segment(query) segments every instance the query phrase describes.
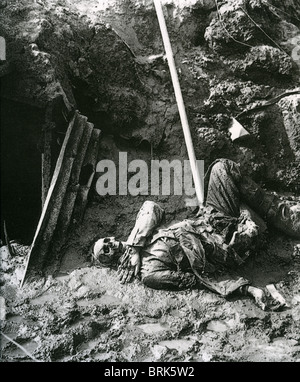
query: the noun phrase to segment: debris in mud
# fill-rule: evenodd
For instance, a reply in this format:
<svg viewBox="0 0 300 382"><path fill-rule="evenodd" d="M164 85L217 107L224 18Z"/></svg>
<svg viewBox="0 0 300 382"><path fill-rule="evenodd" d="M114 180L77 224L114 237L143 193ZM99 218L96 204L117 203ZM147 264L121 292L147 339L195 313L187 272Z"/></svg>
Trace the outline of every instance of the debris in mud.
<svg viewBox="0 0 300 382"><path fill-rule="evenodd" d="M281 312L264 312L257 307L247 297L243 300L225 300L206 291L199 290L176 292L158 291L145 288L137 281L129 285L120 285L115 271L93 267L73 271L70 275L61 276L56 278L49 277L42 282L25 284L21 291L17 285L10 284L8 276L6 285L1 287L1 295L5 296L6 316L1 325L2 331L28 350L35 359L42 361L78 362L97 361L137 362L142 361L227 361L252 361L256 348L264 349L264 361L296 361L299 350L300 301L299 296L299 268L292 266L292 273L275 286L290 302L290 308ZM2 344L2 360L31 361L25 354L15 350L14 345L4 340Z"/></svg>
<svg viewBox="0 0 300 382"><path fill-rule="evenodd" d="M7 60L0 63L3 144L1 148L2 177L1 230L5 219L10 238L28 245L26 252L12 255L7 246L1 244L0 263L0 310L1 336L1 362L252 362L299 362L300 349L300 243L272 230L266 248L245 262L241 272L259 287L273 284L288 304L279 312L263 312L249 299L222 298L204 290L172 292L147 289L137 279L131 285L121 285L114 270L92 266L90 262L91 246L97 238L108 236L127 238L139 208L149 194L99 196L95 190L97 175L95 164L101 160L117 160L119 152L126 151L130 160L188 159L175 98L152 1L44 0L43 5L35 1L8 1L1 1L0 34L6 39ZM292 203L299 201L300 170L299 163L299 67L298 46L300 9L297 0L279 1L178 1L162 1L167 10L166 18L197 156L204 161L206 169L218 156L238 161L246 172L264 187L268 187ZM94 130L102 132L96 157L76 157L76 151L70 150L69 162L76 158L79 165L71 174L68 192L70 205L60 200L63 212L53 241L59 210L57 197L51 209L52 234L43 236L36 247L30 249L63 146L71 116L76 110ZM184 219L188 214L184 195L156 195L152 198L164 206L167 222ZM30 251L44 246L50 244L42 270L26 280L22 288ZM232 142L229 129L233 117L250 133L243 140ZM70 208L77 194L78 209ZM60 180L67 183L68 176Z"/></svg>

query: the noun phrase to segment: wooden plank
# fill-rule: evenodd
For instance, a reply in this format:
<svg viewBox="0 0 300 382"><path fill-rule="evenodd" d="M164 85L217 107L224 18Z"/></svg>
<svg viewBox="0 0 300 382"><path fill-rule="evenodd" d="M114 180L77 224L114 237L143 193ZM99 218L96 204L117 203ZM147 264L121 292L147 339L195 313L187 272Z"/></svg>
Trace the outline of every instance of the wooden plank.
<svg viewBox="0 0 300 382"><path fill-rule="evenodd" d="M83 126L77 125L78 115L78 111L76 111L68 127L66 134L56 165L49 189L41 215L34 237L27 260L27 262L23 278L21 282L21 287L23 286L29 267L34 265L36 271L41 271L43 267L47 253L48 248L55 228L67 186L68 185L72 168L79 144L83 131Z"/></svg>
<svg viewBox="0 0 300 382"><path fill-rule="evenodd" d="M87 117L80 116L80 123L84 124L84 130L83 135L78 148L78 153L75 160L72 170L68 187L65 195L60 213L58 219L57 224L52 242L51 254L55 252L58 256L61 249L64 244L67 237L67 233L72 216L73 211L77 195L79 188L79 181L81 169L92 134L93 130L93 124L87 122Z"/></svg>
<svg viewBox="0 0 300 382"><path fill-rule="evenodd" d="M48 129L44 131L44 139L43 150L41 160L42 183L42 193L41 197L42 203L42 207L44 206L49 189L51 181L51 164L52 156L51 151L52 131Z"/></svg>
<svg viewBox="0 0 300 382"><path fill-rule="evenodd" d="M94 129L91 137L85 158L83 164L81 177L82 177L80 186L75 203L73 215L72 219L74 225L81 223L83 219L85 210L88 201L88 197L89 193L96 170L100 138L101 134L101 130L97 129Z"/></svg>
<svg viewBox="0 0 300 382"><path fill-rule="evenodd" d="M42 128L43 133L42 138L42 144L41 167L42 182L41 189L41 197L42 207L44 206L50 185L51 181L51 174L52 152L51 148L52 138L52 132L55 127L55 123L52 122L53 114L53 106L54 100L47 105L45 113L45 122Z"/></svg>
<svg viewBox="0 0 300 382"><path fill-rule="evenodd" d="M54 160L56 160L55 155L53 155L53 141L54 137L53 133L56 127L56 124L53 119L57 120L54 114L61 113L64 118L66 123L68 123L70 116L73 112L71 106L66 98L63 94L57 94L50 100L46 108L45 115L45 123L43 127L43 149L41 161L42 185L42 193L41 198L43 207L50 187L51 179L53 170Z"/></svg>

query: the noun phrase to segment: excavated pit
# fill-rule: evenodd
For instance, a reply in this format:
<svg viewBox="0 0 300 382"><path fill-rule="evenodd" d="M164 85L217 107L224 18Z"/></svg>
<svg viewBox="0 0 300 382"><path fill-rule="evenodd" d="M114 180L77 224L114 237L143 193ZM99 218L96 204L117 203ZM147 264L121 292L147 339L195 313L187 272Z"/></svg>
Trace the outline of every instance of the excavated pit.
<svg viewBox="0 0 300 382"><path fill-rule="evenodd" d="M239 271L259 287L274 282L291 307L283 312L262 312L248 298L224 300L204 290L177 292L154 291L143 287L139 281L125 286L120 285L114 270L91 267L89 252L96 238L107 235L126 240L142 202L150 198L165 207L167 222L184 218L194 210L186 206L185 196L117 195L98 196L95 188L96 174L83 221L68 233L66 242L59 253L50 253L44 275L18 288L24 272L24 258L9 258L5 246L1 247L1 330L20 344L38 360L66 362L155 361L225 362L256 361L298 361L300 352L299 242L270 229L270 240L266 248ZM167 62L161 56L152 62L150 57L164 52L152 1L63 1L45 0L42 5L37 2L8 1L1 3L0 34L7 39L7 61L1 63L1 238L4 242L3 223L5 219L9 237L30 245L40 216L44 190L41 178L45 132L52 131L50 171L52 175L66 132L70 110L77 110L102 131L98 160L111 159L118 165L119 152L127 152L128 160L141 159L149 163L153 159L188 159ZM244 170L262 185L293 201L299 200L300 106L299 62L295 59L300 25L300 9L296 0L263 2L258 0L217 2L208 0L181 1L163 1L165 13L197 157L204 160L206 169L217 157L225 157L238 161ZM244 141L232 142L228 130L230 118L292 90L295 94L284 97L270 105L245 114L239 120L250 134ZM7 340L1 338L1 361L31 361L28 355ZM85 184L92 170L87 166L81 171L80 184ZM238 6L245 6L245 10L267 33L256 27Z"/></svg>

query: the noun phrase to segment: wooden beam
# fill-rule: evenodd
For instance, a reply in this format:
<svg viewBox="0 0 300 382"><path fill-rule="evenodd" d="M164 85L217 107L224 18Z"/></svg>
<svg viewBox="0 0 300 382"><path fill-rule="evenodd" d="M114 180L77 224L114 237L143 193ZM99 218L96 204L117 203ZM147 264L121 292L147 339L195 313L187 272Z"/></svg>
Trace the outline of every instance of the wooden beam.
<svg viewBox="0 0 300 382"><path fill-rule="evenodd" d="M23 278L21 282L21 288L23 285L30 265L37 271L41 271L45 262L49 245L55 229L64 197L69 181L72 169L84 128L82 124L78 124L78 112L77 110L69 124L63 144L56 165L45 203L41 215L34 237L27 260L27 262Z"/></svg>
<svg viewBox="0 0 300 382"><path fill-rule="evenodd" d="M81 184L79 188L75 204L72 220L74 225L81 223L83 219L87 204L89 192L95 175L98 156L99 145L101 133L100 129L94 129L92 134L86 154L82 167L81 180Z"/></svg>
<svg viewBox="0 0 300 382"><path fill-rule="evenodd" d="M51 151L52 133L51 124L45 124L44 126L43 139L43 151L41 157L41 170L42 178L41 195L42 207L44 206L49 189L51 181L51 171L52 155Z"/></svg>
<svg viewBox="0 0 300 382"><path fill-rule="evenodd" d="M93 130L93 124L87 122L87 118L83 116L79 116L79 123L84 125L84 130L78 149L78 153L75 159L70 177L70 180L66 192L62 205L58 219L52 242L51 255L56 253L58 257L67 237L67 233L70 223L78 191L80 186L79 181L82 165L85 157L92 134Z"/></svg>

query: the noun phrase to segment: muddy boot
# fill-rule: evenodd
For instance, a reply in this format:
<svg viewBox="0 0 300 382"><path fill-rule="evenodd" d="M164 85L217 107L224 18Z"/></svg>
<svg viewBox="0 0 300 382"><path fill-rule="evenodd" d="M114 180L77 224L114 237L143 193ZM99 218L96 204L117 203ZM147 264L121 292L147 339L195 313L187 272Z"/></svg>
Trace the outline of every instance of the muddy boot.
<svg viewBox="0 0 300 382"><path fill-rule="evenodd" d="M267 221L275 227L281 231L292 237L300 239L300 204L292 205L280 200L281 199L276 198L273 202L270 209L267 214Z"/></svg>
<svg viewBox="0 0 300 382"><path fill-rule="evenodd" d="M240 191L242 200L247 204L264 219L270 224L281 231L292 237L300 238L300 205L298 204L291 206L286 202L281 200L275 195L266 192L249 177L244 176L241 178Z"/></svg>

